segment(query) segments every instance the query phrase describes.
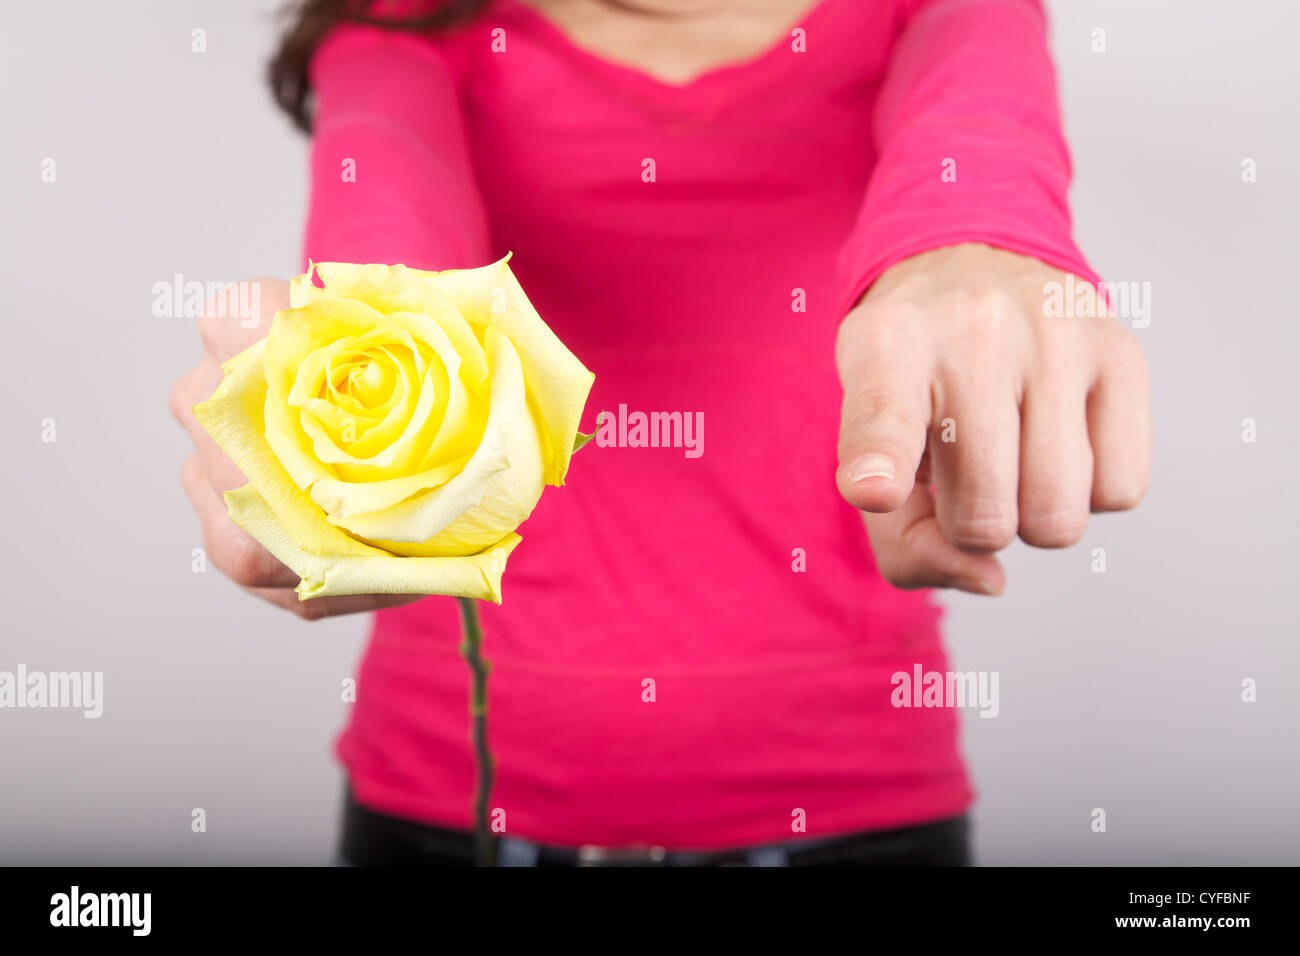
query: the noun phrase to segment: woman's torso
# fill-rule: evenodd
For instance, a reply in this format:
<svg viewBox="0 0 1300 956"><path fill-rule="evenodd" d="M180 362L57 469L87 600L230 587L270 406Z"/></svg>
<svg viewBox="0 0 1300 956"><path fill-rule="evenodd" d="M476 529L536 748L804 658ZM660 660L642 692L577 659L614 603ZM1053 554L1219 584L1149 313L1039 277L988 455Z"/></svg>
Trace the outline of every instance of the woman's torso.
<svg viewBox="0 0 1300 956"><path fill-rule="evenodd" d="M935 607L924 593L896 592L876 574L862 522L835 492L834 475L841 396L833 363L837 255L859 208L872 165L871 111L896 27L894 4L825 0L755 58L676 87L583 51L537 12L513 0L501 0L469 28L441 40L461 86L472 151L497 253L513 251L512 266L543 317L596 376L583 431L593 430L602 409L635 427L634 413L678 415L697 429L674 448L591 444L576 455L565 488L549 490L527 523L505 578L503 606L483 609L488 655L493 661L492 730L501 776L496 798L515 807L526 835L554 841L609 842L641 839L679 845L738 842L788 832L789 809L814 803L843 830L957 812L969 798L950 713L917 714L889 707L892 672L943 665ZM451 602L433 599L379 614L355 719L340 745L361 797L390 811L456 824L469 797L463 680Z"/></svg>

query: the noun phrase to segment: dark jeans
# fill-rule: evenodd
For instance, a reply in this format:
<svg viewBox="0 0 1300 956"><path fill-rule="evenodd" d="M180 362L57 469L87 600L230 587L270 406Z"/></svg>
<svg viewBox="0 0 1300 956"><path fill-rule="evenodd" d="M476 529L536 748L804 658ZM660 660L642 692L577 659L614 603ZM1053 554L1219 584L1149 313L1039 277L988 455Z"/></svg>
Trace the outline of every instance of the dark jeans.
<svg viewBox="0 0 1300 956"><path fill-rule="evenodd" d="M824 840L795 840L757 852L750 848L712 853L672 853L655 860L592 862L582 851L526 844L524 865L548 866L621 865L717 866L722 865L858 866L970 866L969 821L963 816L922 825L861 833ZM468 833L423 824L381 814L358 804L349 792L344 810L341 855L347 864L361 866L472 866L473 860L472 838ZM518 859L518 845L508 854L499 852L499 863L506 855ZM774 862L754 863L760 857Z"/></svg>

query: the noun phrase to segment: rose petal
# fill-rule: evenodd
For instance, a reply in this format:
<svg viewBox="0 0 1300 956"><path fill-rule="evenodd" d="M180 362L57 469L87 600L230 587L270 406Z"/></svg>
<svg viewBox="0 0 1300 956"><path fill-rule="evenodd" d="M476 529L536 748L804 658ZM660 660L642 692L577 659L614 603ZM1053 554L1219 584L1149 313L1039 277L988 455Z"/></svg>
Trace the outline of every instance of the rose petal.
<svg viewBox="0 0 1300 956"><path fill-rule="evenodd" d="M382 553L375 555L320 556L303 550L252 484L225 494L231 517L264 547L301 577L297 590L300 599L351 594L425 594L452 595L501 603L501 582L508 556L522 539L512 533L475 555L451 557L397 557Z"/></svg>
<svg viewBox="0 0 1300 956"><path fill-rule="evenodd" d="M378 481L353 482L334 479L318 479L310 490L310 496L326 513L341 518L382 510L393 506L424 490L441 486L462 472L471 456L464 456L425 470L416 474Z"/></svg>
<svg viewBox="0 0 1300 956"><path fill-rule="evenodd" d="M330 295L363 298L382 311L430 312L422 303L433 296L418 292L411 276L426 280L429 287L445 295L465 319L480 328L491 326L508 335L520 355L528 387L542 419L547 484L562 485L571 456L579 421L594 377L542 321L509 268L509 255L496 263L477 269L430 272L398 266L317 263L316 268Z"/></svg>
<svg viewBox="0 0 1300 956"><path fill-rule="evenodd" d="M345 517L330 515L329 520L354 534L400 553L446 553L450 550L477 550L519 525L530 513L543 490L543 465L540 441L529 410L520 359L509 339L494 329L488 329L485 342L491 373L491 402L482 440L461 473L442 486L414 496L388 509ZM444 541L429 541L455 522L458 526ZM402 545L423 545L425 550L407 548Z"/></svg>
<svg viewBox="0 0 1300 956"><path fill-rule="evenodd" d="M367 557L386 554L382 550L356 540L339 528L328 523L318 506L295 484L274 453L264 435L264 413L266 389L263 367L265 344L263 340L224 364L225 377L210 399L193 407L196 418L217 444L239 469L303 551L311 554Z"/></svg>
<svg viewBox="0 0 1300 956"><path fill-rule="evenodd" d="M528 388L542 419L547 457L546 482L553 485L563 484L581 417L594 377L540 318L510 269L507 257L484 268L422 274L446 293L470 322L495 328L507 335L519 353Z"/></svg>
<svg viewBox="0 0 1300 956"><path fill-rule="evenodd" d="M319 422L310 417L300 418L301 429L311 441L311 447L317 460L337 467L338 474L349 480L364 480L368 477L396 477L409 470L422 459L422 447L415 441L427 423L437 424L435 413L441 403L445 401L446 383L439 368L432 364L426 371L415 392L408 392L403 404L396 409L385 422L371 428L364 438L357 441L352 447L358 454L342 449ZM273 440L272 445L279 451L279 444ZM371 466L370 470L363 470L363 466ZM372 452L368 457L357 457ZM442 379L435 384L434 377Z"/></svg>

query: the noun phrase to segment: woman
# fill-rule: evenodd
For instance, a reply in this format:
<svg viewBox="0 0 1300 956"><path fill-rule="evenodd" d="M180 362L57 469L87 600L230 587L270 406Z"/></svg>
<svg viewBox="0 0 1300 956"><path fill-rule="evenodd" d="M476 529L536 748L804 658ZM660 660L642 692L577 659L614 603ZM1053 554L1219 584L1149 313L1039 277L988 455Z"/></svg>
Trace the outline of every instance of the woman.
<svg viewBox="0 0 1300 956"><path fill-rule="evenodd" d="M952 707L898 707L894 675L948 671L930 587L998 595L1006 582L995 553L1018 537L1041 548L1076 543L1092 511L1133 508L1146 489L1150 438L1144 358L1117 319L1054 315L1044 302L1071 274L1096 281L1070 236L1068 173L1041 8L1032 0L530 0L356 5L339 0L304 3L271 71L279 102L313 135L311 199L304 258L448 268L482 266L505 253L542 316L596 377L584 431L599 413L676 412L701 426L695 447L592 447L523 527L501 607L485 607L501 863L966 863L969 788ZM454 601L367 596L296 601L296 577L228 522L219 492L244 481L194 424L187 409L216 386L220 362L266 332L208 317L205 359L176 386L173 404L199 446L183 473L215 563L252 592L305 618L377 609L352 720L337 747L351 780L343 852L352 863L468 863L473 766ZM283 285L263 284L264 316L283 305Z"/></svg>

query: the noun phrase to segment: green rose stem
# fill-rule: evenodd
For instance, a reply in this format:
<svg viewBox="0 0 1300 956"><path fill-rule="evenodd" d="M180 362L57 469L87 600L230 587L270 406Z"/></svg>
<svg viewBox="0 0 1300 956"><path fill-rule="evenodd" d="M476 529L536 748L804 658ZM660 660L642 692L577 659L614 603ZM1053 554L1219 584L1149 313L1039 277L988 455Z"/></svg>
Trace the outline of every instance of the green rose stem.
<svg viewBox="0 0 1300 956"><path fill-rule="evenodd" d="M469 711L474 723L473 732L476 753L477 781L475 804L474 852L477 866L488 867L494 864L494 848L488 822L489 799L492 785L493 763L487 740L487 681L490 665L481 654L482 633L475 602L471 598L458 597L464 631L461 653L469 665L472 678Z"/></svg>

